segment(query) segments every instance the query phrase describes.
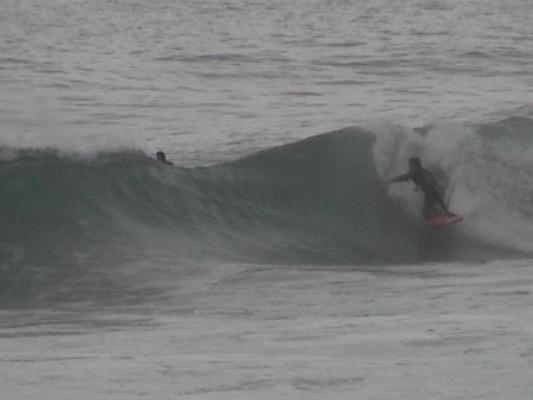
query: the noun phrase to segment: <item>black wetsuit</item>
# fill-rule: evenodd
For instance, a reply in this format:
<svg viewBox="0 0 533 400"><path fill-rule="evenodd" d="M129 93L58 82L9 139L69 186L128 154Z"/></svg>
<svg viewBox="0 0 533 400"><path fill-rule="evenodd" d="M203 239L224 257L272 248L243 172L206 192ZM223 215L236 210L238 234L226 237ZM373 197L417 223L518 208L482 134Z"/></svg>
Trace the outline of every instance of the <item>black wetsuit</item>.
<svg viewBox="0 0 533 400"><path fill-rule="evenodd" d="M437 181L429 171L421 167L418 172L401 175L393 179L394 182L408 181L409 180L413 181L417 187L421 190L424 195L423 215L427 219L432 213L436 204L439 204L444 212L449 213L449 212L439 192Z"/></svg>

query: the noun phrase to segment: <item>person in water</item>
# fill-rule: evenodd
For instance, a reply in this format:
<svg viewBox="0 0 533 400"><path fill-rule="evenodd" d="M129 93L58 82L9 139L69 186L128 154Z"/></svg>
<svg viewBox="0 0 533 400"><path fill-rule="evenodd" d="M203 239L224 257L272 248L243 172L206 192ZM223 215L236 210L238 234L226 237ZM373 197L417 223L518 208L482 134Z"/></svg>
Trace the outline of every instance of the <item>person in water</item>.
<svg viewBox="0 0 533 400"><path fill-rule="evenodd" d="M173 163L168 161L167 161L165 153L163 151L159 151L156 153L156 157L158 161L164 164L169 165L173 165Z"/></svg>
<svg viewBox="0 0 533 400"><path fill-rule="evenodd" d="M416 190L421 190L424 196L424 203L422 212L425 219L432 217L435 212L435 206L439 205L443 212L448 216L454 216L455 214L451 213L444 202L440 193L437 182L433 175L426 169L422 167L420 159L416 157L409 158L409 169L408 173L395 177L389 180L389 183L403 182L410 180L415 184L417 188Z"/></svg>

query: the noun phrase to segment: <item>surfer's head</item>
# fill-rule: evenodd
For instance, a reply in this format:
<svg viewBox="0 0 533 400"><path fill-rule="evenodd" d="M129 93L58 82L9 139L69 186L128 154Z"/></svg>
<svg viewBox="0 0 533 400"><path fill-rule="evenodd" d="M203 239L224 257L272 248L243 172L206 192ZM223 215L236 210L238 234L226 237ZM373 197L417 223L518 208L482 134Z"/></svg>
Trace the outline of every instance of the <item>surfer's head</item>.
<svg viewBox="0 0 533 400"><path fill-rule="evenodd" d="M162 151L158 151L156 154L157 160L162 163L168 165L173 165L173 163L168 161L167 161L165 153Z"/></svg>
<svg viewBox="0 0 533 400"><path fill-rule="evenodd" d="M157 160L161 162L165 163L167 162L165 153L162 151L158 151L156 154Z"/></svg>
<svg viewBox="0 0 533 400"><path fill-rule="evenodd" d="M409 166L409 171L410 173L414 173L420 170L421 166L421 163L419 158L417 157L411 157L409 160L408 164Z"/></svg>

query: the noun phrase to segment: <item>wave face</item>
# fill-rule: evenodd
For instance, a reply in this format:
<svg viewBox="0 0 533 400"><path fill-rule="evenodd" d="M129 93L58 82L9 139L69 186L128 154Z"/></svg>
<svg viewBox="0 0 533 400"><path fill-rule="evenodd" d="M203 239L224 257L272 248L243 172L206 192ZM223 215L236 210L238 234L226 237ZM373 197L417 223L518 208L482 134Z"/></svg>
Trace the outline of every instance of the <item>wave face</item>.
<svg viewBox="0 0 533 400"><path fill-rule="evenodd" d="M150 270L163 262L176 267L195 261L283 263L369 265L486 259L531 253L533 181L530 173L533 162L533 121L526 118L511 118L497 123L477 126L437 125L414 131L391 125L362 128L348 128L267 150L233 162L202 168L182 168L162 166L139 152L102 153L90 158L71 156L51 150L18 150L3 148L0 153L2 228L0 232L0 270L3 302L29 294L39 301L39 295L59 298L73 296L73 287L77 298L115 288L116 281L108 277L118 266L139 264ZM465 216L465 223L444 229L429 228L421 223L419 215L421 200L410 184L385 185L385 178L404 172L408 157L419 155L443 182L451 208Z"/></svg>

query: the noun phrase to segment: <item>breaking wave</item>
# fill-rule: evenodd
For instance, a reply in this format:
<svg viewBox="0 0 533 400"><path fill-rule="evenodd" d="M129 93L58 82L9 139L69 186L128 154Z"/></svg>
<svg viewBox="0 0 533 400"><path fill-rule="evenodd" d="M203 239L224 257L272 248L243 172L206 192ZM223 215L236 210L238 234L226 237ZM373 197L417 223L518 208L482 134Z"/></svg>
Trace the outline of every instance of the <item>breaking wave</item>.
<svg viewBox="0 0 533 400"><path fill-rule="evenodd" d="M118 265L131 265L142 260L147 265L166 263L177 267L191 261L256 262L271 264L339 264L362 265L481 260L530 254L533 250L533 177L533 119L509 118L492 124L467 126L446 124L430 126L415 131L392 125L349 128L266 150L236 161L207 167L185 168L160 165L141 152L133 151L102 153L88 157L47 150L1 148L0 156L2 227L0 231L0 273L4 300L16 293L41 292L44 285L61 297L57 282L71 282L65 296L75 287L78 294L106 288L109 271ZM408 158L416 154L439 177L451 208L466 218L462 224L439 229L423 226L419 215L421 200L410 184L385 185L386 178L404 171Z"/></svg>

